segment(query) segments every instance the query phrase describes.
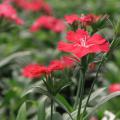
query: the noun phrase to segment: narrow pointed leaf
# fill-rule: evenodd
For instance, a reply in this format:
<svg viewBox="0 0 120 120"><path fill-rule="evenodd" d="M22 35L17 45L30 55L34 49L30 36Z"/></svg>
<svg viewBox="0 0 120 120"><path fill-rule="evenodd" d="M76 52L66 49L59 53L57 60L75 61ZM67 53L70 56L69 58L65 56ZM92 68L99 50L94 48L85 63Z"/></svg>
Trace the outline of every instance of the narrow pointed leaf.
<svg viewBox="0 0 120 120"><path fill-rule="evenodd" d="M89 102L90 102L97 97L102 93L104 92L106 88L101 88L91 94L91 96L89 100ZM87 101L88 97L85 97L85 99L83 99L82 103L82 107L85 106Z"/></svg>
<svg viewBox="0 0 120 120"><path fill-rule="evenodd" d="M45 120L46 113L45 112L45 104L46 103L42 102L40 104L39 102L38 113L38 120Z"/></svg>
<svg viewBox="0 0 120 120"><path fill-rule="evenodd" d="M16 120L27 120L27 116L26 107L26 103L23 103L18 112L18 114Z"/></svg>
<svg viewBox="0 0 120 120"><path fill-rule="evenodd" d="M102 105L110 100L115 97L120 96L120 92L115 92L113 93L112 93L102 98L95 107L93 107L85 117L85 119L90 115L96 111L100 106L101 108L101 104Z"/></svg>
<svg viewBox="0 0 120 120"><path fill-rule="evenodd" d="M61 116L58 112L54 112L56 113L53 113L53 119L52 120L59 120L63 120L62 115ZM50 118L50 115L47 119L47 120L51 120Z"/></svg>
<svg viewBox="0 0 120 120"><path fill-rule="evenodd" d="M49 93L45 90L39 86L32 86L32 87L28 89L23 92L22 97L23 97L29 94L37 91L38 92L45 95L49 96Z"/></svg>
<svg viewBox="0 0 120 120"><path fill-rule="evenodd" d="M56 97L56 100L60 102L59 103L67 109L67 111L72 112L73 110L73 108L72 107L62 95L58 94Z"/></svg>

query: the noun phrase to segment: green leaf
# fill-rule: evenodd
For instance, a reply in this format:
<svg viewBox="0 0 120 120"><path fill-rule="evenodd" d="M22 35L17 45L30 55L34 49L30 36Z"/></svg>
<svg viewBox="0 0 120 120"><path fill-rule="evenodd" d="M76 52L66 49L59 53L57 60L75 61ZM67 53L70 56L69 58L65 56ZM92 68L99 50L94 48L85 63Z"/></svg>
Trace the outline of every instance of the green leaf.
<svg viewBox="0 0 120 120"><path fill-rule="evenodd" d="M65 96L63 96L59 94L57 94L56 98L57 102L58 100L59 102L63 107L64 105L64 107L67 111L72 112L73 110L72 106L70 105L64 97Z"/></svg>
<svg viewBox="0 0 120 120"><path fill-rule="evenodd" d="M106 88L101 88L92 93L90 99L89 98L89 103L94 99L99 96L102 92L104 92ZM83 108L86 104L88 97L85 97L82 102L82 106Z"/></svg>
<svg viewBox="0 0 120 120"><path fill-rule="evenodd" d="M45 95L49 96L49 93L45 90L39 86L35 86L37 85L33 86L23 92L22 97L23 97L29 94L34 92L38 92Z"/></svg>
<svg viewBox="0 0 120 120"><path fill-rule="evenodd" d="M57 112L56 112L54 113L53 114L53 119L52 120L63 120L62 116ZM47 120L51 120L50 118L50 114L47 119Z"/></svg>
<svg viewBox="0 0 120 120"><path fill-rule="evenodd" d="M76 120L77 115L78 111L78 109L74 110L71 114L71 118L70 115L66 114L64 116L64 120ZM82 108L81 110L81 114L83 112L84 108ZM90 108L87 108L87 110L90 110ZM74 119L71 119L72 118Z"/></svg>
<svg viewBox="0 0 120 120"><path fill-rule="evenodd" d="M18 112L16 120L27 120L27 116L26 107L26 103L23 103Z"/></svg>
<svg viewBox="0 0 120 120"><path fill-rule="evenodd" d="M62 95L62 98L61 96L60 98L61 95L58 94L56 97L52 97L53 100L65 110L69 116L71 120L73 120L73 119L70 112L69 111L70 108L70 111L73 111L72 106L71 108L69 104ZM58 98L57 99L57 97L58 97ZM64 103L65 103L65 104L64 105ZM69 107L68 108L68 106L69 106Z"/></svg>
<svg viewBox="0 0 120 120"><path fill-rule="evenodd" d="M102 98L101 97L101 101L100 99L98 103L95 107L91 108L91 109L87 115L86 114L85 119L90 115L96 111L94 110L97 110L100 106L101 108L101 104L102 105L110 100L115 97L120 95L120 92L115 92L113 93L112 93Z"/></svg>
<svg viewBox="0 0 120 120"><path fill-rule="evenodd" d="M45 112L45 104L46 103L42 102L40 104L39 102L38 113L38 120L45 120L46 113Z"/></svg>

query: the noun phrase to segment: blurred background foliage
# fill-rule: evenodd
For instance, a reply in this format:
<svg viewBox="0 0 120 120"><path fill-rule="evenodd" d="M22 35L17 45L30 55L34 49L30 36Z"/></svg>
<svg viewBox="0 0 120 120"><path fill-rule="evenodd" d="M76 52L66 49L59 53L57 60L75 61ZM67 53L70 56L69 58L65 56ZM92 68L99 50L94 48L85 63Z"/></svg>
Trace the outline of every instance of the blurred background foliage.
<svg viewBox="0 0 120 120"><path fill-rule="evenodd" d="M30 13L29 14L23 11L18 9L19 14L26 22L26 26L19 26L11 25L8 27L4 27L3 22L0 22L0 120L15 120L16 115L20 106L23 101L28 99L34 100L37 102L35 103L28 101L29 107L29 111L28 120L35 120L37 116L35 116L37 104L41 101L46 99L45 95L43 98L39 93L33 94L23 98L21 98L23 91L34 83L39 81L32 81L21 76L22 68L29 63L33 63L48 64L52 59L59 58L60 54L56 49L58 40L64 39L66 32L59 33L55 33L49 30L40 30L34 33L29 32L29 28L36 18L43 14L42 12ZM53 15L58 18L62 18L63 20L64 15L73 13L80 14L94 13L100 15L108 14L110 20L106 22L106 26L98 31L102 34L107 38L111 40L114 34L114 30L113 28L116 23L120 17L120 0L64 0L46 0L52 6L53 10ZM96 88L104 86L108 87L111 83L120 83L120 51L119 46L109 58L110 58L105 65L102 70L106 72L99 79ZM120 98L112 100L106 104L96 113L100 117L102 116L105 110L109 110L115 114L120 111L120 106L119 102ZM72 69L69 74L72 78L71 81L73 82L74 86L69 87L69 89L61 91L63 95L65 95L69 102L72 104L72 100L69 96L75 95L71 92L76 88L77 82L73 79L75 79L72 75ZM86 84L86 88L90 86L91 82L89 81L93 78L88 78L88 82ZM64 113L64 112L61 108L57 108L59 112ZM48 101L48 110L49 108L49 99ZM117 29L120 29L119 25ZM94 75L94 72L91 74Z"/></svg>

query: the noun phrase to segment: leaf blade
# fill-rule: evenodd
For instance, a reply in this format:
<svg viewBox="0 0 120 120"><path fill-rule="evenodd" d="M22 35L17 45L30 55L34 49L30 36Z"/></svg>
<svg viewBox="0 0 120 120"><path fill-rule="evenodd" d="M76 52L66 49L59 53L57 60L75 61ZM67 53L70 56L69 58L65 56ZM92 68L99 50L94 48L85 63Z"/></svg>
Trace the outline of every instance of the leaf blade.
<svg viewBox="0 0 120 120"><path fill-rule="evenodd" d="M26 107L26 103L24 102L20 108L18 112L16 120L27 120L27 116Z"/></svg>

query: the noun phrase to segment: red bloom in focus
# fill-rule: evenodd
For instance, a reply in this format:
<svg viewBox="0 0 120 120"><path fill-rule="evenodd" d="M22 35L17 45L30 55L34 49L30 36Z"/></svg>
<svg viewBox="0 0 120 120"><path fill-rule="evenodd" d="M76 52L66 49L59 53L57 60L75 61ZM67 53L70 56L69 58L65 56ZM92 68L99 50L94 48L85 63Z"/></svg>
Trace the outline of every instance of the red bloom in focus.
<svg viewBox="0 0 120 120"><path fill-rule="evenodd" d="M82 24L83 22L83 25L88 26L86 25L90 25L97 22L101 17L102 16L97 16L93 14L89 14L87 15L81 15L81 17L79 19Z"/></svg>
<svg viewBox="0 0 120 120"><path fill-rule="evenodd" d="M23 76L24 76L28 78L38 78L42 76L43 74L47 73L47 68L44 66L43 66L36 64L31 64L27 66L23 69Z"/></svg>
<svg viewBox="0 0 120 120"><path fill-rule="evenodd" d="M114 84L111 84L108 89L110 93L111 93L115 92L120 91L120 84L118 83Z"/></svg>
<svg viewBox="0 0 120 120"><path fill-rule="evenodd" d="M65 15L65 20L66 20L68 24L74 24L72 23L79 20L79 19L78 15L74 14L70 14L72 15Z"/></svg>
<svg viewBox="0 0 120 120"><path fill-rule="evenodd" d="M66 37L68 41L68 43L61 41L58 43L58 48L60 51L69 52L80 58L88 54L93 53L104 52L108 52L109 50L109 44L106 40L106 39L102 37L102 36L98 34L94 34L93 36L90 36L87 31L80 29L79 28L76 32L72 31L70 31L67 33L67 37Z"/></svg>
<svg viewBox="0 0 120 120"><path fill-rule="evenodd" d="M19 18L17 14L15 9L10 5L5 3L1 3L3 4L0 4L0 17L4 17L8 19L9 20L15 21L16 23L16 24L20 25L24 23L22 19Z"/></svg>
<svg viewBox="0 0 120 120"><path fill-rule="evenodd" d="M39 18L33 23L33 24L30 29L31 32L34 32L38 30L43 27L44 28L49 29L55 32L61 32L65 29L65 25L63 21L59 19L57 19L51 16L43 16Z"/></svg>

